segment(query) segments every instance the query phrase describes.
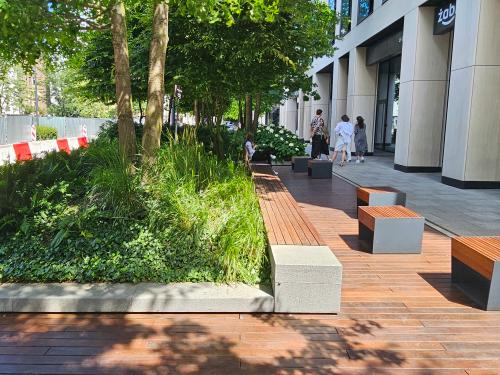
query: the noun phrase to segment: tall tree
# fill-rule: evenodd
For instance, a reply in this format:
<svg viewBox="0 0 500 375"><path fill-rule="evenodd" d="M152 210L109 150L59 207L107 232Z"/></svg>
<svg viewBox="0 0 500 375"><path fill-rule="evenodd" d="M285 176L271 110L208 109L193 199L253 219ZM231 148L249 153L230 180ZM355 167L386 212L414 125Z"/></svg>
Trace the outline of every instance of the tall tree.
<svg viewBox="0 0 500 375"><path fill-rule="evenodd" d="M116 0L111 9L111 25L113 44L115 67L115 74L116 96L118 123L118 129L121 151L127 158L132 159L136 153L136 141L135 130L133 121L132 98L132 94L130 74L128 45L125 7L122 0Z"/></svg>
<svg viewBox="0 0 500 375"><path fill-rule="evenodd" d="M144 128L144 133L142 141L143 151L143 162L149 163L153 158L156 151L160 146L161 131L163 123L164 101L164 86L165 64L168 39L168 26L169 8L168 1L162 0L157 0L154 7L153 28L149 57L149 70L146 120Z"/></svg>

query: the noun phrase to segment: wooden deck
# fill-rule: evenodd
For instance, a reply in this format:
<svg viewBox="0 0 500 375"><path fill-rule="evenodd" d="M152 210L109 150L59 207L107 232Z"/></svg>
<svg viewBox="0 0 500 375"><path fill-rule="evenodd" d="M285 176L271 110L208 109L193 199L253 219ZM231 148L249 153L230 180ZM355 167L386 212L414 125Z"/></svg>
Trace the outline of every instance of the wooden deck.
<svg viewBox="0 0 500 375"><path fill-rule="evenodd" d="M310 374L326 374L477 375L500 375L500 313L480 311L450 283L450 239L432 230L425 230L422 255L373 255L359 250L357 241L356 192L353 187L336 178L331 181L309 179L305 176L288 174L287 169L278 168L279 176L327 243L335 252L344 266L342 315L157 314L145 315L38 315L21 314L3 315L0 319L0 373L177 374L280 374L287 375Z"/></svg>

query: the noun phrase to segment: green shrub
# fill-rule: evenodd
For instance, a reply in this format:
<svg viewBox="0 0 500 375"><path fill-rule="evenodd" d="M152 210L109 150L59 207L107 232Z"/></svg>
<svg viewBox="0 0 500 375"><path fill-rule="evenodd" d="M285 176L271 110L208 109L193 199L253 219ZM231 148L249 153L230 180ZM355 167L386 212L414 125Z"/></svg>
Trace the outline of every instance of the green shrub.
<svg viewBox="0 0 500 375"><path fill-rule="evenodd" d="M121 159L116 141L101 140L71 154L53 153L42 159L0 167L0 282L160 282L209 281L222 282L239 281L253 284L268 280L269 271L263 222L252 182L241 166L207 153L191 132L187 132L178 143L172 142L162 147L155 164L147 169L129 165Z"/></svg>
<svg viewBox="0 0 500 375"><path fill-rule="evenodd" d="M39 125L36 128L37 140L50 140L57 139L57 129L49 126Z"/></svg>
<svg viewBox="0 0 500 375"><path fill-rule="evenodd" d="M292 156L305 156L305 144L295 134L283 127L272 125L259 125L255 139L256 143L261 150L268 150L277 157L278 160L290 160Z"/></svg>

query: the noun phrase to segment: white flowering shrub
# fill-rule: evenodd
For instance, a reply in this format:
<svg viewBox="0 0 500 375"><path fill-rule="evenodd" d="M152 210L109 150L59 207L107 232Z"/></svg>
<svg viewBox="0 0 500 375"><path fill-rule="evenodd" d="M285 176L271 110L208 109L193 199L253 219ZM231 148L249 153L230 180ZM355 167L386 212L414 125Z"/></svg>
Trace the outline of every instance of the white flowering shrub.
<svg viewBox="0 0 500 375"><path fill-rule="evenodd" d="M285 160L290 160L292 156L305 156L305 143L299 139L296 135L282 126L278 126L272 124L268 125L258 125L255 141L259 150L268 150L278 158L276 159L282 161Z"/></svg>

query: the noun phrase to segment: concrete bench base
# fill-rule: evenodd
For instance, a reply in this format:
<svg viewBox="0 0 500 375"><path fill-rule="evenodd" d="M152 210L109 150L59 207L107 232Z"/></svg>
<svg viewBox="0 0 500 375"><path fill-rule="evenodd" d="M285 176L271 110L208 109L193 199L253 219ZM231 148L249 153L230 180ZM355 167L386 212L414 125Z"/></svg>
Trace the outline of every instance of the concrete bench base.
<svg viewBox="0 0 500 375"><path fill-rule="evenodd" d="M64 283L62 284L6 284L0 285L0 312L55 313L107 312L112 313L145 313L154 312L158 313L167 312L171 313L192 312L208 313L213 312L274 312L274 299L270 291L262 287L256 287L243 284L221 285L210 283L142 284L82 284Z"/></svg>
<svg viewBox="0 0 500 375"><path fill-rule="evenodd" d="M491 280L487 279L476 271L452 256L452 282L457 286L475 302L482 308L486 310L500 310L500 261L496 261L495 263L493 275Z"/></svg>
<svg viewBox="0 0 500 375"><path fill-rule="evenodd" d="M375 223L374 230L372 230L359 221L359 239L364 248L374 253L403 254L407 253L412 254L416 254L421 253L421 248L425 222L425 218L376 218Z"/></svg>
<svg viewBox="0 0 500 375"><path fill-rule="evenodd" d="M308 161L308 174L311 178L316 179L332 179L332 174L333 162L326 160L322 160L314 159Z"/></svg>
<svg viewBox="0 0 500 375"><path fill-rule="evenodd" d="M295 156L293 157L292 158L292 168L293 172L298 173L307 173L308 171L308 162L311 158L307 156Z"/></svg>
<svg viewBox="0 0 500 375"><path fill-rule="evenodd" d="M270 249L273 285L275 300L275 312L286 313L336 313L340 312L342 274L342 265L327 246L272 245Z"/></svg>

